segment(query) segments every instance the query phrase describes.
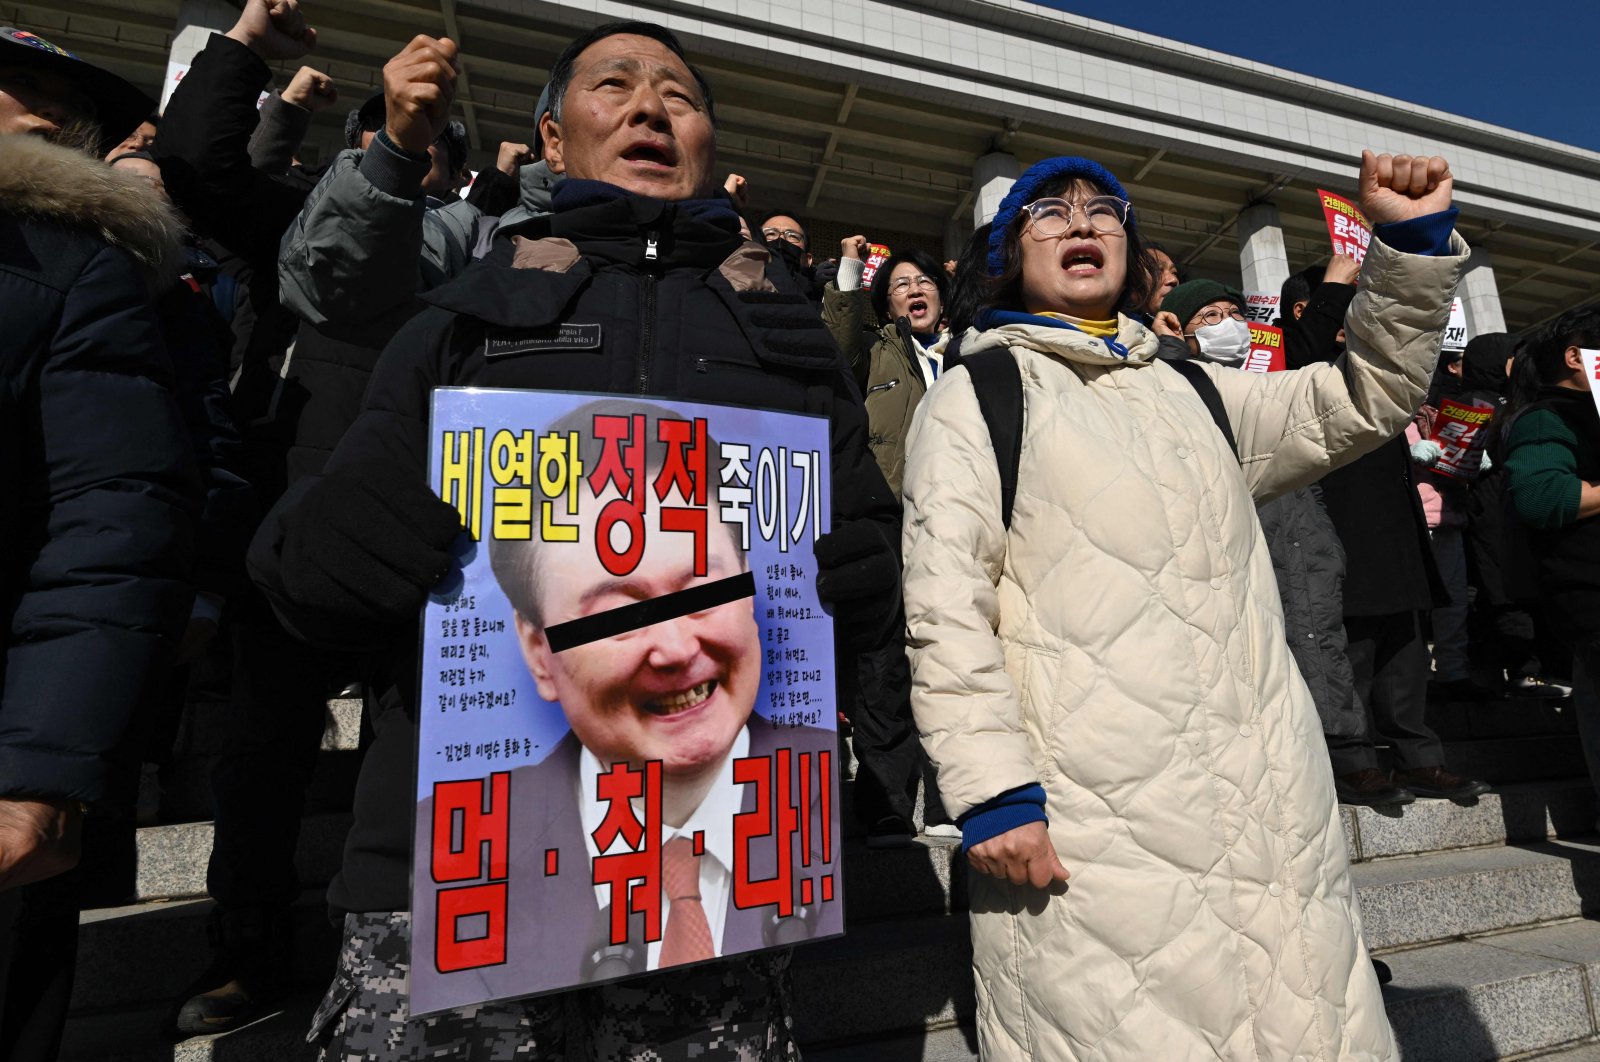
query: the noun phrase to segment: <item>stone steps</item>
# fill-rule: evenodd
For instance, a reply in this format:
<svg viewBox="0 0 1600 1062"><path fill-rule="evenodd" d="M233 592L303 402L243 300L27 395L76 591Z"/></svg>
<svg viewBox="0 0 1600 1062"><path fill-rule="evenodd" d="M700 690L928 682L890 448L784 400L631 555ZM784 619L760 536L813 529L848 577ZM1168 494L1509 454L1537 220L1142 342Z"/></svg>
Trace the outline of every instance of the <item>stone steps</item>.
<svg viewBox="0 0 1600 1062"><path fill-rule="evenodd" d="M206 896L206 874L213 836L213 822L195 822L140 828L137 837L137 870L134 899L141 901L196 898ZM314 813L303 818L296 857L296 869L302 883L307 886L327 884L338 870L342 856L342 846L352 818L346 813Z"/></svg>
<svg viewBox="0 0 1600 1062"><path fill-rule="evenodd" d="M1357 864L1351 871L1358 889L1367 945L1376 950L1430 942L1600 912L1600 839L1593 838L1535 841L1522 845L1448 851Z"/></svg>
<svg viewBox="0 0 1600 1062"><path fill-rule="evenodd" d="M1581 920L1556 923L1519 931L1484 935L1383 955L1394 973L1394 982L1384 988L1386 1008L1407 1062L1473 1062L1517 1056L1589 1039L1600 1033L1593 1018L1600 996L1600 922ZM1594 1044L1575 1048L1574 1060L1594 1050Z"/></svg>

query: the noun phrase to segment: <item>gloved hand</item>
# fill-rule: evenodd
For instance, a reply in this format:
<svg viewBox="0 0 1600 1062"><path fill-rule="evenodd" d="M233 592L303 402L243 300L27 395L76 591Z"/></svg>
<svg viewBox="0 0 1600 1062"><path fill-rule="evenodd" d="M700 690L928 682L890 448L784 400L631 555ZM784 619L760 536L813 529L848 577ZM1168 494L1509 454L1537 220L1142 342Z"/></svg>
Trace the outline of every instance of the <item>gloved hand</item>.
<svg viewBox="0 0 1600 1062"><path fill-rule="evenodd" d="M1494 466L1487 451L1484 451L1481 456L1480 472L1487 472Z"/></svg>
<svg viewBox="0 0 1600 1062"><path fill-rule="evenodd" d="M284 590L299 606L364 622L388 625L411 621L425 604L429 592L455 564L448 547L462 529L459 513L420 482L392 471L347 470L331 473L312 485L285 518L281 565Z"/></svg>
<svg viewBox="0 0 1600 1062"><path fill-rule="evenodd" d="M1410 456L1415 463L1429 467L1435 466L1443 456L1443 449L1436 441L1424 439L1414 443L1410 447Z"/></svg>
<svg viewBox="0 0 1600 1062"><path fill-rule="evenodd" d="M902 616L900 589L900 556L884 527L876 522L864 519L852 521L816 539L815 554L819 570L816 586L821 603L830 607L837 628L847 646L858 653L879 646Z"/></svg>

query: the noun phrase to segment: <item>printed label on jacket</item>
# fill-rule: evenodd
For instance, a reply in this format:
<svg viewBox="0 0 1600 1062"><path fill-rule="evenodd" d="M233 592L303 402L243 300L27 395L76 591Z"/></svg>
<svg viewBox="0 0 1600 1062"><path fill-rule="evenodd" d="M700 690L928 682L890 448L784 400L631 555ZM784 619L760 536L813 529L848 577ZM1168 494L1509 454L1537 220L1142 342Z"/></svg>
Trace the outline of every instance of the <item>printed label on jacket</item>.
<svg viewBox="0 0 1600 1062"><path fill-rule="evenodd" d="M484 349L485 359L537 352L599 349L601 345L602 327L599 323L584 324L561 324L553 331L546 329L513 334L486 337Z"/></svg>

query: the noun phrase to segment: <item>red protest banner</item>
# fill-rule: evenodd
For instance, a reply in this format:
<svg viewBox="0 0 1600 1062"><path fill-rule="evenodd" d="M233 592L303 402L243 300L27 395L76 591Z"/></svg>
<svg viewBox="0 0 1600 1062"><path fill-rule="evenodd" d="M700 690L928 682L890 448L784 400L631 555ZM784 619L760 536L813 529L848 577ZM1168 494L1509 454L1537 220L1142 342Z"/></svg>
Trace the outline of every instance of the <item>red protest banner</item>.
<svg viewBox="0 0 1600 1062"><path fill-rule="evenodd" d="M1433 422L1432 440L1442 448L1443 455L1432 470L1440 474L1469 483L1476 478L1481 468L1484 430L1493 418L1495 411L1493 406L1486 402L1468 404L1449 399L1442 399Z"/></svg>
<svg viewBox="0 0 1600 1062"><path fill-rule="evenodd" d="M1282 329L1274 326L1251 323L1250 327L1251 339L1251 350L1242 367L1245 371L1264 373L1283 370L1286 366Z"/></svg>
<svg viewBox="0 0 1600 1062"><path fill-rule="evenodd" d="M864 267L861 282L862 288L869 288L877 271L892 255L891 249L886 245L872 243L869 247L869 255Z"/></svg>
<svg viewBox="0 0 1600 1062"><path fill-rule="evenodd" d="M1345 197L1320 189L1318 193L1328 227L1334 253L1351 257L1358 263L1362 262L1371 239L1372 231L1371 224L1359 208Z"/></svg>

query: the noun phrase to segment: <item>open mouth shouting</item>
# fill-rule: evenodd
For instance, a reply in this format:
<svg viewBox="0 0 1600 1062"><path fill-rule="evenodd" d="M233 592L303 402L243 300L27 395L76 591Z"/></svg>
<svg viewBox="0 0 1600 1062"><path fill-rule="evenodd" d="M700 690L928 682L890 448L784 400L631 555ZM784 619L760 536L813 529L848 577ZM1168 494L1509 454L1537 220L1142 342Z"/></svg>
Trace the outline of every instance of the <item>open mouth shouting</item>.
<svg viewBox="0 0 1600 1062"><path fill-rule="evenodd" d="M915 327L929 323L932 313L927 297L922 295L916 295L908 302L906 314Z"/></svg>
<svg viewBox="0 0 1600 1062"><path fill-rule="evenodd" d="M1097 242L1080 240L1064 242L1060 252L1062 270L1073 276L1092 276L1100 272L1104 266L1104 253Z"/></svg>
<svg viewBox="0 0 1600 1062"><path fill-rule="evenodd" d="M620 156L626 161L648 171L663 172L676 168L677 163L676 152L670 142L654 139L643 139L633 142Z"/></svg>
<svg viewBox="0 0 1600 1062"><path fill-rule="evenodd" d="M643 707L646 712L657 717L670 718L692 711L705 705L720 686L719 680L709 679L688 688L668 693L644 702Z"/></svg>

